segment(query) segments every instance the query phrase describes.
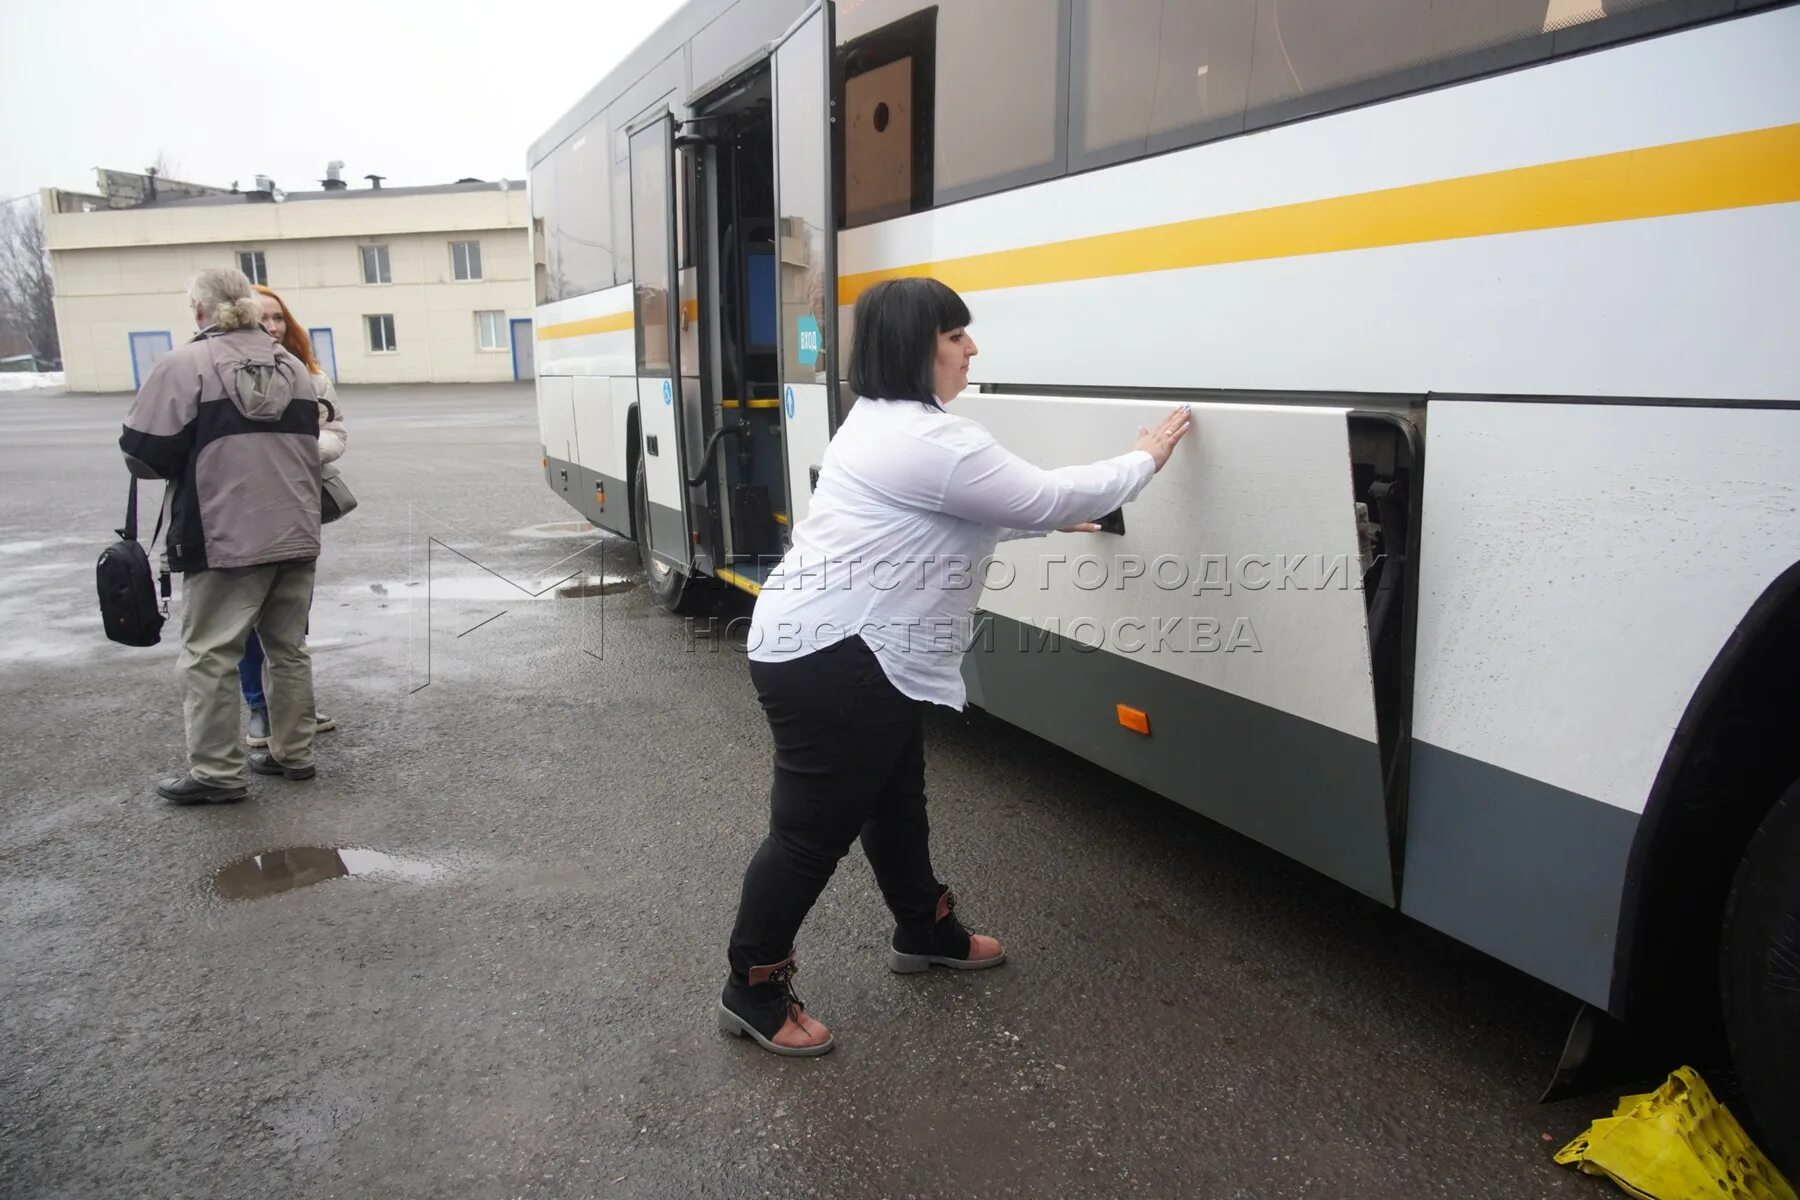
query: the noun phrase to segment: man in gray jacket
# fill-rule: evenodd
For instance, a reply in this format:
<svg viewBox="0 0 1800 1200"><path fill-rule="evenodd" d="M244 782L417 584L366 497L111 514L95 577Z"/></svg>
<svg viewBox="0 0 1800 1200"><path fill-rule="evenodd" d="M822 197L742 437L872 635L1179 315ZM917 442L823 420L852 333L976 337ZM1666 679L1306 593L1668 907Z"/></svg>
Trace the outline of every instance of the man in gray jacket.
<svg viewBox="0 0 1800 1200"><path fill-rule="evenodd" d="M171 570L183 574L181 672L190 770L157 784L157 793L177 804L241 801L247 796L245 768L290 779L312 779L313 699L310 657L304 641L320 542L320 468L316 395L308 369L261 330L261 307L246 277L236 269L216 268L201 272L188 292L199 331L192 341L161 358L142 385L127 416L119 443L135 476L168 480L173 492L166 549ZM237 666L252 628L266 649L271 732L268 749L245 755L241 734Z"/></svg>

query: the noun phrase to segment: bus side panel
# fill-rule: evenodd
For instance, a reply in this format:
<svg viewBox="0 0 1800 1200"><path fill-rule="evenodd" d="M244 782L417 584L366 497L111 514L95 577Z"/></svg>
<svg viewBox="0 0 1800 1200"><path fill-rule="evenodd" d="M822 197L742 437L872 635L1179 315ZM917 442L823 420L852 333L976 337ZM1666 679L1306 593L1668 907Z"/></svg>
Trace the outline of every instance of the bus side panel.
<svg viewBox="0 0 1800 1200"><path fill-rule="evenodd" d="M624 475L623 419L615 413L616 395L613 379L584 376L575 379L574 408L579 451L580 483L577 506L592 523L629 535L629 489Z"/></svg>
<svg viewBox="0 0 1800 1200"><path fill-rule="evenodd" d="M549 485L590 522L630 536L630 482L626 466L625 423L629 404L620 405L618 383L626 384L628 396L636 394L631 286L626 285L537 307L535 313L541 430Z"/></svg>
<svg viewBox="0 0 1800 1200"><path fill-rule="evenodd" d="M541 375L536 384L540 432L547 482L553 491L574 504L574 494L577 452L576 430L573 409L573 381L569 376Z"/></svg>
<svg viewBox="0 0 1800 1200"><path fill-rule="evenodd" d="M596 468L600 481L605 484L606 499L598 523L627 537L635 537L630 509L633 468L639 448L631 442L631 416L636 400L636 379L632 377L614 377L609 382L612 398L610 410L611 424L603 455Z"/></svg>
<svg viewBox="0 0 1800 1200"><path fill-rule="evenodd" d="M1389 832L1378 740L1346 418L1344 408L1195 403L1193 434L1145 492L1123 509L1124 534L1059 535L1001 542L979 603L995 620L967 660L982 707L1229 826L1385 903L1394 901ZM986 426L1008 449L1046 467L1128 451L1138 426L1155 424L1169 408L1162 402L965 394L955 408ZM1148 735L1121 726L1119 704L1147 714Z"/></svg>
<svg viewBox="0 0 1800 1200"><path fill-rule="evenodd" d="M534 314L537 341L537 366L540 374L611 376L628 376L636 373L632 290L629 284L537 307Z"/></svg>
<svg viewBox="0 0 1800 1200"><path fill-rule="evenodd" d="M1800 413L1793 410L1437 400L1428 420L1414 704L1414 736L1402 911L1601 1007L1607 1007L1626 866L1638 822L1670 739L1701 679L1744 614L1778 574L1800 559Z"/></svg>

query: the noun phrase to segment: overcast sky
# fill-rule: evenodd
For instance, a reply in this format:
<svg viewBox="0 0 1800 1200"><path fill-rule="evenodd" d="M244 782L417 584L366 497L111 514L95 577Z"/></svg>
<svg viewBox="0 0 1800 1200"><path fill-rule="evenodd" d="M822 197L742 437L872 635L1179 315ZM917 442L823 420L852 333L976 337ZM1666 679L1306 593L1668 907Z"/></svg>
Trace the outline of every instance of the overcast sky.
<svg viewBox="0 0 1800 1200"><path fill-rule="evenodd" d="M383 174L389 186L431 185L461 178L524 178L528 145L680 4L678 0L305 0L283 4L182 0L0 0L0 201L47 186L91 192L95 166L141 171L162 155L188 180L225 186L266 174L285 190L316 189L329 160L341 159L353 187L368 173Z"/></svg>

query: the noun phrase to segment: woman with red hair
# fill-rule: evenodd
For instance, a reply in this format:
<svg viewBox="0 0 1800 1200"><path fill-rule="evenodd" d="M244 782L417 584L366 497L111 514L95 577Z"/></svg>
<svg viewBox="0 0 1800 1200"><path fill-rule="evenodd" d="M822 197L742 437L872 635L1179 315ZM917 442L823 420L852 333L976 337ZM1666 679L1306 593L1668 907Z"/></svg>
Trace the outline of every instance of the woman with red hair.
<svg viewBox="0 0 1800 1200"><path fill-rule="evenodd" d="M316 360L306 330L293 316L279 295L264 285L253 285L262 305L262 328L309 369L319 401L319 447L321 464L329 464L341 456L348 444L341 405L330 377ZM239 669L241 689L251 713L246 741L250 747L266 747L269 739L269 722L263 686L264 652L255 630L251 631ZM315 711L315 732L323 732L336 728L334 719Z"/></svg>

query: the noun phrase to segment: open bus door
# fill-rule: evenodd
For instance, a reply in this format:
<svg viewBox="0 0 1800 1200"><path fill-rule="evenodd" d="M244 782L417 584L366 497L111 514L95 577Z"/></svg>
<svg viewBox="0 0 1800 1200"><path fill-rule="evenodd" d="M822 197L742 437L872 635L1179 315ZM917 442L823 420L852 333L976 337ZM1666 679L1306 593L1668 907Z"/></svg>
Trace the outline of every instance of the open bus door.
<svg viewBox="0 0 1800 1200"><path fill-rule="evenodd" d="M837 422L837 274L831 153L833 4L823 0L784 34L773 55L776 207L775 240L781 413L790 517L795 524L806 515L818 468Z"/></svg>
<svg viewBox="0 0 1800 1200"><path fill-rule="evenodd" d="M640 435L638 479L632 481L638 544L653 585L658 587L674 572L685 576L691 568L692 552L682 438L684 400L679 361L679 304L676 255L675 170L672 117L666 112L630 132L629 149L637 378L636 382Z"/></svg>

